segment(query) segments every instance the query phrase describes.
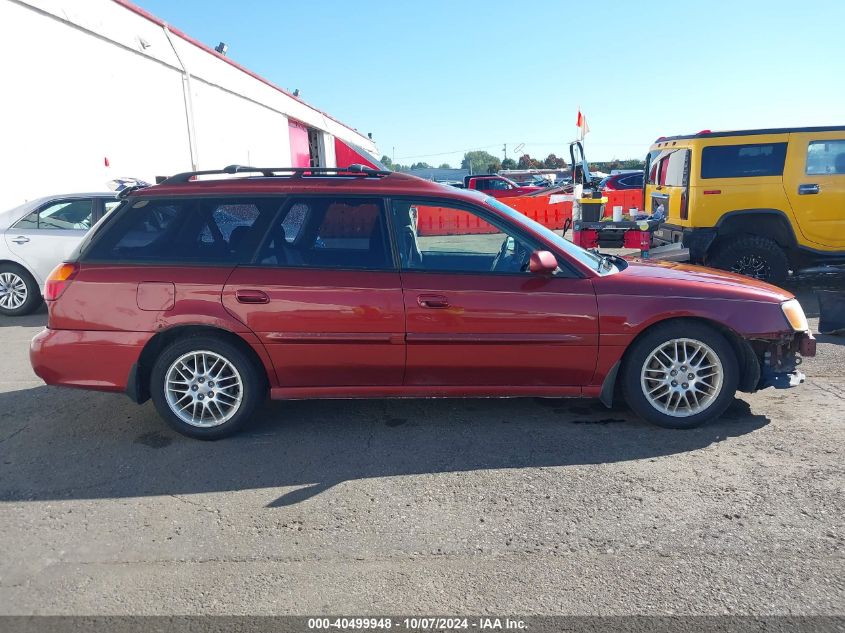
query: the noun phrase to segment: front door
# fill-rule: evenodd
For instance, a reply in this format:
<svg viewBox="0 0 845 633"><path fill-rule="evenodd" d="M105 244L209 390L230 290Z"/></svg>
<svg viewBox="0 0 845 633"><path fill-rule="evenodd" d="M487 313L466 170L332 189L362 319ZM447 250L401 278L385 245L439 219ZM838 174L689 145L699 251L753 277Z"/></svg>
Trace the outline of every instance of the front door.
<svg viewBox="0 0 845 633"><path fill-rule="evenodd" d="M407 334L406 385L481 386L579 386L589 383L595 371L598 339L597 304L591 281L562 273L551 277L539 277L527 271L528 257L539 246L481 209L457 206L453 203L407 199L392 200L393 223L401 262Z"/></svg>
<svg viewBox="0 0 845 633"><path fill-rule="evenodd" d="M223 304L260 338L272 359L281 387L401 386L405 361L404 316L399 274L393 263L383 201L378 199L299 197L288 200L264 241L253 264L236 268L224 288Z"/></svg>
<svg viewBox="0 0 845 633"><path fill-rule="evenodd" d="M94 200L90 198L68 198L51 201L23 218L5 232L5 239L8 247L34 273L39 284L43 285L48 275L57 264L68 258L85 235L92 223Z"/></svg>
<svg viewBox="0 0 845 633"><path fill-rule="evenodd" d="M807 239L821 246L836 249L845 249L845 134L840 132L794 134L790 139L787 169L784 175L784 184L795 216L801 231Z"/></svg>

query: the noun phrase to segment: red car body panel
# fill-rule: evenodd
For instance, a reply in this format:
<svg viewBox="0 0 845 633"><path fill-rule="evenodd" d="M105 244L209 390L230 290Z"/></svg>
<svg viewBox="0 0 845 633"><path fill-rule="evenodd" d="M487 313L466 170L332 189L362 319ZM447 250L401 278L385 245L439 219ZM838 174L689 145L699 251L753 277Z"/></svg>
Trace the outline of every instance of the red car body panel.
<svg viewBox="0 0 845 633"><path fill-rule="evenodd" d="M405 385L511 385L516 386L583 385L588 383L594 371L598 337L598 315L595 295L589 279L570 279L507 275L442 274L427 272L405 272L403 278L407 331L407 363L405 373ZM442 297L447 305L438 309L422 307L426 297Z"/></svg>
<svg viewBox="0 0 845 633"><path fill-rule="evenodd" d="M676 316L712 320L746 338L767 339L794 335L779 306L793 295L773 286L736 275L694 266L633 262L618 273L604 276L559 249L536 227L525 223L521 228L580 273L576 278L560 276L345 270L223 265L218 266L94 264L84 261L58 301L49 302L49 327L32 341L32 368L49 384L117 391L127 390L129 377L144 348L156 336L182 326L211 326L241 337L262 361L274 398L444 396L597 396L632 340L650 325ZM151 187L133 195L152 196L325 194L410 195L471 203L512 222L504 212L486 204L482 195L398 174L384 178L267 178L200 181L177 185Z"/></svg>
<svg viewBox="0 0 845 633"><path fill-rule="evenodd" d="M405 364L404 313L399 272L385 272L239 267L231 275L223 291L223 304L227 311L258 336L273 362L279 387L307 387L365 385L402 385ZM255 290L266 293L267 303L241 303L237 294Z"/></svg>

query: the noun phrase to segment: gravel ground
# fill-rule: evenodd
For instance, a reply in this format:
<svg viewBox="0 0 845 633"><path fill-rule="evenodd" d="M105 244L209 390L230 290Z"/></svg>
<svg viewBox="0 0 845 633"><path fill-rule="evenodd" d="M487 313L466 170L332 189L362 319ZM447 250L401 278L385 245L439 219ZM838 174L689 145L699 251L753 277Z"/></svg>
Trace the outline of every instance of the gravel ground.
<svg viewBox="0 0 845 633"><path fill-rule="evenodd" d="M843 460L845 433L845 337L820 337L818 356L803 365L809 381L800 388L740 396L721 420L693 431L667 431L636 421L624 407L610 411L591 401L495 400L367 401L267 403L257 424L239 437L215 443L195 442L168 431L149 403L139 408L124 397L47 387L30 372L27 343L46 321L44 312L21 319L0 319L3 370L0 376L0 614L252 614L380 613L499 614L845 614ZM816 315L810 287L799 287L809 313Z"/></svg>

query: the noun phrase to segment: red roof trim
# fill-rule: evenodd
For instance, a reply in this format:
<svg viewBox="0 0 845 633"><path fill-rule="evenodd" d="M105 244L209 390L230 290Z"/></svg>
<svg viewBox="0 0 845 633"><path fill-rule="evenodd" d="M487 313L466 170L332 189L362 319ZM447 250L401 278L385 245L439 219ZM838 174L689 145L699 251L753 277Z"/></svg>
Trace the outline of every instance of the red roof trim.
<svg viewBox="0 0 845 633"><path fill-rule="evenodd" d="M138 6L128 0L112 0L117 4L129 10L162 27L167 26L168 30L184 40L213 55L241 71L270 87L282 93L349 130L364 138L363 134L356 129L336 119L325 112L318 109L296 96L236 62L221 54L212 48L204 44Z"/></svg>

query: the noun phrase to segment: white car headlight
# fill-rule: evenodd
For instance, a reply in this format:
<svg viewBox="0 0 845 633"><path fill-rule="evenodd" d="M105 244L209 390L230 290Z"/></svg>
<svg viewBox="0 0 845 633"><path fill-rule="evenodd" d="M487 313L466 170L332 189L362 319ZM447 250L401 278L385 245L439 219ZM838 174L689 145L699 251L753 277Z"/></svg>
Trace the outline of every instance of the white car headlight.
<svg viewBox="0 0 845 633"><path fill-rule="evenodd" d="M798 332L809 331L809 325L803 309L797 299L792 299L781 304L783 312L787 320L793 329Z"/></svg>

